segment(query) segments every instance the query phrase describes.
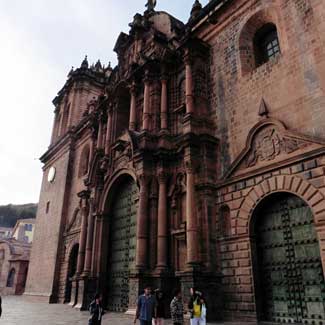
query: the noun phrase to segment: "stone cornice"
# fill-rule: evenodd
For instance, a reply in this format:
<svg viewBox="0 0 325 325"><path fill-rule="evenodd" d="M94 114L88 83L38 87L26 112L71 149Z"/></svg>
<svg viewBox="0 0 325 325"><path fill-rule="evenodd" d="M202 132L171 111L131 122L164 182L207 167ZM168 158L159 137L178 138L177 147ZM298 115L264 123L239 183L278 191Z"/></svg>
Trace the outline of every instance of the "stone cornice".
<svg viewBox="0 0 325 325"><path fill-rule="evenodd" d="M75 136L73 131L72 130L68 132L53 145L49 147L47 151L40 157L40 161L45 164L51 159L59 152L62 150L66 149L68 147L72 148L75 142Z"/></svg>
<svg viewBox="0 0 325 325"><path fill-rule="evenodd" d="M205 22L215 23L217 22L216 17L221 9L226 5L227 5L233 1L234 0L211 0L201 11L195 18L191 20L187 23L186 28L188 31L188 36L192 32L199 28L202 24L207 23Z"/></svg>

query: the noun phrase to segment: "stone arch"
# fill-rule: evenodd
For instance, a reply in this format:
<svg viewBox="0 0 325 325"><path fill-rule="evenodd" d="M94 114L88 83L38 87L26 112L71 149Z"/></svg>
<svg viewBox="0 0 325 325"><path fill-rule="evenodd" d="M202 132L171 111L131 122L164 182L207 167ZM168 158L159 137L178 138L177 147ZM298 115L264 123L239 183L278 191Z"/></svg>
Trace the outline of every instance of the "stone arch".
<svg viewBox="0 0 325 325"><path fill-rule="evenodd" d="M101 198L100 197L99 207L99 211L103 212L104 211L110 208L108 207L110 206L106 206L107 201L111 201L110 198L112 194L112 188L113 188L121 182L123 182L124 178L128 176L132 177L135 182L137 183L137 177L134 171L129 169L124 168L117 171L105 182Z"/></svg>
<svg viewBox="0 0 325 325"><path fill-rule="evenodd" d="M259 202L267 196L277 192L288 192L294 194L304 200L311 209L315 219L315 226L325 220L325 198L321 191L305 180L299 177L291 175L281 175L266 179L255 186L248 192L237 214L236 234L246 235L250 235L252 230L252 223L251 221L253 213Z"/></svg>

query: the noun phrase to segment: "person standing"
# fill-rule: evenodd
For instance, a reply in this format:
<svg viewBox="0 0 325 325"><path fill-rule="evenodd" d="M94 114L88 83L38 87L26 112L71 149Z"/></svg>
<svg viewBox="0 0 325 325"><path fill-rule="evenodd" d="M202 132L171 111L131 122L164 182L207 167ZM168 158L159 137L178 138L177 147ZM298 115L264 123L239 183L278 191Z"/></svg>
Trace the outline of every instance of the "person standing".
<svg viewBox="0 0 325 325"><path fill-rule="evenodd" d="M153 325L162 325L164 324L165 314L165 299L164 294L161 289L156 289L155 291L155 295L156 303L154 315Z"/></svg>
<svg viewBox="0 0 325 325"><path fill-rule="evenodd" d="M143 295L139 296L137 304L136 313L135 320L134 318L134 322L135 324L138 318L140 321L140 325L152 325L152 320L153 318L156 305L156 301L155 297L151 295L151 287L149 286L145 286L144 293Z"/></svg>
<svg viewBox="0 0 325 325"><path fill-rule="evenodd" d="M204 298L205 297L201 297L200 299L201 311L200 325L206 325L206 321L207 307L206 302Z"/></svg>
<svg viewBox="0 0 325 325"><path fill-rule="evenodd" d="M188 304L188 308L191 314L190 324L193 325L200 325L201 315L201 302L200 300L202 296L202 293L194 288L191 288L190 290L191 296L190 300Z"/></svg>
<svg viewBox="0 0 325 325"><path fill-rule="evenodd" d="M173 324L174 325L183 325L184 323L184 309L182 300L181 291L182 290L178 289L176 291L175 289L174 297L170 304L171 316Z"/></svg>
<svg viewBox="0 0 325 325"><path fill-rule="evenodd" d="M90 316L89 320L88 325L101 325L102 315L103 317L104 312L102 306L102 301L101 303L102 298L100 294L97 293L94 298L89 307Z"/></svg>

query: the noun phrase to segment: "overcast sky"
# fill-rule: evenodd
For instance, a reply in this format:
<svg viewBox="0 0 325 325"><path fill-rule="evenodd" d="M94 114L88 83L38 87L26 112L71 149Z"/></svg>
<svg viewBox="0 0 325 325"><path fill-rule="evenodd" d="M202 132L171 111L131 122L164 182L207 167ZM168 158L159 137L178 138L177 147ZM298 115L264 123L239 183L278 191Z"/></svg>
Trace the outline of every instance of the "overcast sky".
<svg viewBox="0 0 325 325"><path fill-rule="evenodd" d="M99 59L106 65L110 60L115 66L116 56L112 49L120 32L129 30L128 24L136 12L144 13L146 0L0 0L0 90L1 100L0 113L0 205L11 203L20 204L38 201L42 175L41 164L38 159L46 150L49 144L53 120L53 109L52 100L64 84L71 66L79 67L86 53L91 64ZM157 9L166 11L183 21L187 21L194 0L157 0ZM209 1L205 0L201 2L204 6Z"/></svg>

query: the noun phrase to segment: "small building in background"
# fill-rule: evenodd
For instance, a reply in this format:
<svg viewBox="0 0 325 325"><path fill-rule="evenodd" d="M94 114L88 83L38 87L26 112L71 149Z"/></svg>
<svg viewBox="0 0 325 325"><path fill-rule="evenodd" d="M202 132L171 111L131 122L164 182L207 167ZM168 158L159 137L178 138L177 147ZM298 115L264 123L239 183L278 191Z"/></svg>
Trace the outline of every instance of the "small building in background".
<svg viewBox="0 0 325 325"><path fill-rule="evenodd" d="M31 243L33 239L34 229L35 223L35 219L21 219L17 220L16 224L12 232L12 238L14 238L18 241L27 242L27 243Z"/></svg>
<svg viewBox="0 0 325 325"><path fill-rule="evenodd" d="M13 228L5 227L0 227L0 239L9 238L11 237L13 230Z"/></svg>
<svg viewBox="0 0 325 325"><path fill-rule="evenodd" d="M0 235L4 234L0 239L0 295L19 295L24 293L27 276L30 257L30 253L33 239L34 227L35 223L34 219L21 219L16 222L16 224L14 228L7 231L7 233L3 230L8 228L0 228Z"/></svg>

